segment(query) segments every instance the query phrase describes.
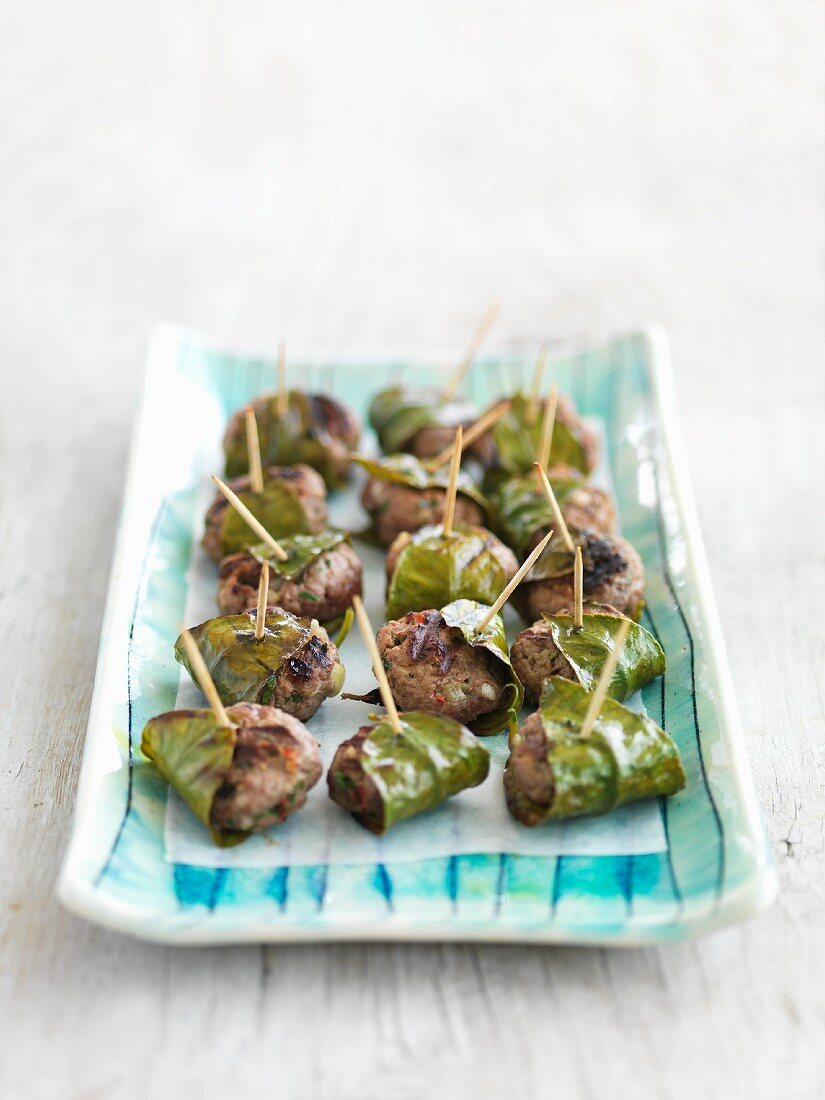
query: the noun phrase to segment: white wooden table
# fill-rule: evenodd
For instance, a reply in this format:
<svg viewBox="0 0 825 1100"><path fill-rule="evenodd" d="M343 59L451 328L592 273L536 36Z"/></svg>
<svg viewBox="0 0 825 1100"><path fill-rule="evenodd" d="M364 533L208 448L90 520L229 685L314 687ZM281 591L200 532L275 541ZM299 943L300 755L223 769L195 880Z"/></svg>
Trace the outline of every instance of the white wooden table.
<svg viewBox="0 0 825 1100"><path fill-rule="evenodd" d="M0 1095L11 1100L269 1095L297 1100L528 1097L812 1097L825 1095L825 882L824 835L825 389L825 7L814 2L508 4L484 0L383 3L8 2L0 8L0 349L2 430L0 644ZM489 298L506 298L497 337L560 335L659 320L669 328L698 501L754 770L783 881L780 901L763 917L699 942L634 952L433 946L170 950L118 938L63 913L51 894L70 824L114 531L147 333L156 318L180 320L230 341L272 347L279 338L311 348L462 345Z"/></svg>

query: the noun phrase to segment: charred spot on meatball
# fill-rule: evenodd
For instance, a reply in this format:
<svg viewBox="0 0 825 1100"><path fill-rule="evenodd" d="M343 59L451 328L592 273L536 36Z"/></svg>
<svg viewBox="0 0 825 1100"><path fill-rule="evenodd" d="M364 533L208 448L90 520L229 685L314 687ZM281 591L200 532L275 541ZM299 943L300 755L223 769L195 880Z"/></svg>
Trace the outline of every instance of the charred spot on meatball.
<svg viewBox="0 0 825 1100"><path fill-rule="evenodd" d="M465 724L496 709L507 682L507 667L483 646L471 646L458 629L448 626L439 611L430 610L409 613L401 619L390 621L379 630L376 640L393 697L401 710L418 710L451 717Z"/></svg>

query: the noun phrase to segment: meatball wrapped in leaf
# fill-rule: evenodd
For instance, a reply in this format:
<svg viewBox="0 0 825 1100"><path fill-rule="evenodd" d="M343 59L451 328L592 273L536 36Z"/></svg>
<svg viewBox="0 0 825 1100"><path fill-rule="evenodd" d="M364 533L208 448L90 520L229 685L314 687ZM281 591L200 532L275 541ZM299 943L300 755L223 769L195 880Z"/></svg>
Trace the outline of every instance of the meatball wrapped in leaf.
<svg viewBox="0 0 825 1100"><path fill-rule="evenodd" d="M338 747L327 776L330 798L354 817L357 822L375 834L382 834L398 822L437 807L448 798L465 789L477 786L488 776L489 753L469 730L453 719L424 713L410 712L400 715L401 731L397 733L388 718L364 727Z"/></svg>
<svg viewBox="0 0 825 1100"><path fill-rule="evenodd" d="M617 535L607 535L588 530L571 529L572 539L582 547L583 571L583 597L589 602L609 605L637 620L644 605L645 570L638 553L628 541ZM568 610L574 603L574 554L568 551L561 536L557 534L549 543L513 596L513 603L528 622L538 620L544 613L553 614Z"/></svg>
<svg viewBox="0 0 825 1100"><path fill-rule="evenodd" d="M362 494L362 502L371 519L371 533L381 546L389 546L402 531L413 532L426 525L436 524L443 521L449 481L448 469L435 472L428 471L416 457L405 454L395 454L376 461L359 456L355 459L370 475ZM488 506L485 499L468 476L462 472L458 476L455 509L455 522L473 525L483 524L487 521Z"/></svg>
<svg viewBox="0 0 825 1100"><path fill-rule="evenodd" d="M249 475L233 479L229 486L262 524L277 539L301 533L318 533L326 528L328 515L325 486L320 474L305 465L272 467L264 471L264 487L262 492L256 494L250 487ZM203 546L209 557L218 562L227 556L245 550L254 537L247 523L230 504L222 493L218 493L206 514Z"/></svg>
<svg viewBox="0 0 825 1100"><path fill-rule="evenodd" d="M283 416L278 411L278 394L263 395L252 402L257 422L263 466L291 465L304 462L317 471L330 489L342 487L346 484L351 452L357 445L360 432L358 421L352 412L332 397L291 389L288 394L288 408ZM246 407L234 413L227 427L223 442L227 477L235 477L249 472L249 465L245 423Z"/></svg>
<svg viewBox="0 0 825 1100"><path fill-rule="evenodd" d="M547 614L516 637L511 648L511 660L530 701L538 701L544 680L554 675L577 681L589 691L594 689L609 655L615 648L616 637L626 617L607 605L585 605L583 609L583 625L577 629L572 613ZM638 623L631 622L626 640L619 652L618 662L608 687L608 696L620 702L665 672L665 655L657 640Z"/></svg>
<svg viewBox="0 0 825 1100"><path fill-rule="evenodd" d="M360 595L362 587L362 567L346 533L331 529L314 535L300 535L280 540L280 545L287 554L287 560L283 562L276 559L271 548L264 544L252 545L247 552L230 556L221 563L218 578L218 605L224 614L234 614L257 606L257 595L263 561L268 560L270 565L268 602L299 616L317 619L331 629L340 622L352 623L351 607L353 595ZM343 641L343 634L336 641Z"/></svg>
<svg viewBox="0 0 825 1100"><path fill-rule="evenodd" d="M142 733L141 750L208 829L214 843L222 848L238 844L252 834L284 820L303 806L308 792L321 777L322 769L317 743L301 722L277 708L241 703L227 708L232 727L220 726L210 709L196 709L168 712L149 720Z"/></svg>
<svg viewBox="0 0 825 1100"><path fill-rule="evenodd" d="M535 476L535 470L527 474L510 477L501 483L491 499L497 534L523 558L555 524L552 509ZM593 530L598 533L615 534L617 525L616 511L609 494L604 490L586 483L566 466L555 466L547 472L568 527Z"/></svg>
<svg viewBox="0 0 825 1100"><path fill-rule="evenodd" d="M545 682L539 710L528 718L514 740L503 778L509 811L520 822L531 827L550 820L603 815L627 803L642 799L673 795L685 787L686 777L678 748L669 735L646 716L631 711L614 700L607 699L602 706L590 736L583 739L580 732L592 695L579 683L553 677Z"/></svg>
<svg viewBox="0 0 825 1100"><path fill-rule="evenodd" d="M452 441L457 425L467 427L476 419L478 412L474 405L460 399L445 401L442 391L437 387L396 385L379 392L372 401L368 415L369 422L377 434L381 450L386 454L409 452L420 458L436 457Z"/></svg>
<svg viewBox="0 0 825 1100"><path fill-rule="evenodd" d="M387 594L387 614L389 618L397 618L409 611L442 607L458 599L469 599L490 605L517 571L518 564L513 553L485 528L458 525L446 536L441 525L423 527L411 536L401 535L389 550L387 565L389 576Z"/></svg>
<svg viewBox="0 0 825 1100"><path fill-rule="evenodd" d="M376 642L395 703L402 710L419 710L449 717L466 724L474 733L481 735L498 733L505 728L514 734L523 700L522 687L510 661L502 618L498 614L477 634L475 628L489 610L488 606L469 600L458 600L440 610L411 612L399 620L390 621L378 631ZM381 705L380 692L376 689L363 696L345 695L375 705Z"/></svg>
<svg viewBox="0 0 825 1100"><path fill-rule="evenodd" d="M491 486L511 476L531 471L536 458L541 436L542 407L533 418L531 398L521 393L515 393L512 398L509 408L490 430L489 438L492 442L490 467L486 475L485 486ZM563 464L582 474L590 473L595 467L598 456L598 439L577 414L571 401L559 394L556 409L549 465Z"/></svg>
<svg viewBox="0 0 825 1100"><path fill-rule="evenodd" d="M223 703L229 705L243 701L277 707L304 721L314 714L325 699L337 695L343 685L345 673L337 648L317 622L308 623L277 607L267 607L263 637L256 637L257 608L238 615L216 617L190 629ZM175 646L175 657L195 680L183 642L180 637Z"/></svg>

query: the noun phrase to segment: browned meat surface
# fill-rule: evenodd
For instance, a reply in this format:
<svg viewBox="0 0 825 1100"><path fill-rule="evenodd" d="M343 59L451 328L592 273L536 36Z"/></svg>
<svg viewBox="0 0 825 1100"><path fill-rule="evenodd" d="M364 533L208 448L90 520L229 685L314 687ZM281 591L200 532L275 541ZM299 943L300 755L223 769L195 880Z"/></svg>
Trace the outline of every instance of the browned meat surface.
<svg viewBox="0 0 825 1100"><path fill-rule="evenodd" d="M360 747L373 727L365 726L360 728L354 736L341 743L336 752L327 775L329 795L334 802L353 815L360 824L377 834L382 833L384 825L383 804L379 793L372 779L364 772L359 753Z"/></svg>
<svg viewBox="0 0 825 1100"><path fill-rule="evenodd" d="M358 444L360 433L360 426L358 420L349 408L331 397L321 394L312 394L311 398L316 416L323 424L330 436L334 439L339 440L345 445L347 452L352 451Z"/></svg>
<svg viewBox="0 0 825 1100"><path fill-rule="evenodd" d="M314 633L305 646L286 661L276 673L274 683L270 680L267 685L267 704L279 708L305 722L314 715L324 700L337 694L343 683L344 671L337 648L323 628L316 625Z"/></svg>
<svg viewBox="0 0 825 1100"><path fill-rule="evenodd" d="M345 541L323 553L311 563L296 580L288 580L271 569L268 602L300 616L326 621L336 618L351 606L353 595L362 593L362 570L360 561L352 547ZM222 614L235 614L256 606L261 564L249 553L239 553L224 559L219 569L217 601Z"/></svg>
<svg viewBox="0 0 825 1100"><path fill-rule="evenodd" d="M470 646L457 629L448 627L438 610L409 612L404 618L388 622L378 632L376 640L393 696L399 709L430 712L456 719L465 724L495 709L507 681L505 665L484 648Z"/></svg>
<svg viewBox="0 0 825 1100"><path fill-rule="evenodd" d="M292 466L270 467L264 470L265 481L280 480L295 493L303 507L309 533L318 533L327 527L328 513L324 481L316 471L303 463ZM221 561L222 551L220 531L227 509L231 507L222 493L217 493L206 514L204 534L202 544L209 557L216 562ZM250 487L249 475L233 479L227 483L237 493L248 491ZM250 531L250 542L257 538Z"/></svg>
<svg viewBox="0 0 825 1100"><path fill-rule="evenodd" d="M511 579L518 570L518 562L513 552L494 535L483 527L473 527L474 532L483 534L486 547L498 561L505 574L505 580ZM394 541L388 550L386 561L387 579L391 579L396 567L399 555L409 540L408 532L402 532Z"/></svg>
<svg viewBox="0 0 825 1100"><path fill-rule="evenodd" d="M405 443L403 450L422 459L433 458L442 453L445 449L453 444L455 437L455 426L431 426L419 430ZM465 449L463 458L473 458L487 466L492 458L492 442L489 437L483 436ZM465 431L471 426L473 420L467 420L462 424Z"/></svg>
<svg viewBox="0 0 825 1100"><path fill-rule="evenodd" d="M229 708L230 718L239 724L232 763L214 799L211 812L211 823L216 828L256 832L282 821L305 803L308 792L320 778L322 771L317 742L298 719L276 708L242 703Z"/></svg>
<svg viewBox="0 0 825 1100"><path fill-rule="evenodd" d="M330 472L334 480L345 477L351 461L350 456L359 441L360 427L358 420L350 410L333 398L320 394L308 394L317 425L327 432L326 450L330 465ZM245 418L247 405L235 410L228 423L223 444L228 447L239 438L245 438ZM251 404L259 419L269 417L273 394L257 397Z"/></svg>
<svg viewBox="0 0 825 1100"><path fill-rule="evenodd" d="M604 536L591 532L574 532L573 537L581 542L583 550L583 590L585 600L591 603L608 604L632 618L637 618L641 612L645 582L645 570L637 552L629 542L619 536ZM573 571L560 577L533 581L525 579L513 595L513 602L527 622L540 619L543 612L558 613L573 604Z"/></svg>
<svg viewBox="0 0 825 1100"><path fill-rule="evenodd" d="M590 530L599 534L617 535L618 519L614 503L609 493L602 489L588 484L583 484L574 490L562 503L561 508L565 521L570 529ZM549 529L549 525L545 525L536 530L527 547L526 556L542 539Z"/></svg>
<svg viewBox="0 0 825 1100"><path fill-rule="evenodd" d="M558 676L573 680L576 676L570 664L554 643L549 622L539 620L517 635L510 649L510 656L513 667L525 690L525 701L536 704L539 700L544 680L551 676ZM583 608L585 614L598 612L619 615L615 608L599 605L594 605ZM563 608L559 613L572 615L572 608Z"/></svg>
<svg viewBox="0 0 825 1100"><path fill-rule="evenodd" d="M551 805L555 794L554 778L552 768L547 760L547 736L540 715L536 712L529 716L519 730L504 772L504 784L508 805L515 816L525 824L535 824L538 819L525 804L525 799L541 806Z"/></svg>
<svg viewBox="0 0 825 1100"><path fill-rule="evenodd" d="M371 477L365 485L362 495L362 504L371 518L374 534L382 546L389 547L398 534L404 531L413 532L426 525L439 523L443 520L446 490L438 488L419 489ZM482 509L475 501L458 494L455 507L455 522L473 525L481 524L485 518Z"/></svg>

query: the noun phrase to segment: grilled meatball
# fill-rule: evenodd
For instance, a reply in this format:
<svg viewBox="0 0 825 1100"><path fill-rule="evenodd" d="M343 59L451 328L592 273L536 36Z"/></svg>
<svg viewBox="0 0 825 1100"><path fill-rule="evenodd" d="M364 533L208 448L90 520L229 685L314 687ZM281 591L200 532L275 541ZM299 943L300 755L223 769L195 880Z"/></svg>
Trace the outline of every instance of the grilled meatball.
<svg viewBox="0 0 825 1100"><path fill-rule="evenodd" d="M636 619L642 610L645 581L645 571L639 555L628 541L619 536L601 535L591 531L573 532L573 538L582 544L583 558L583 595L588 602L608 604L632 618ZM574 604L573 575L572 571L556 578L536 580L525 579L513 594L513 602L527 622L538 620L544 612L556 614Z"/></svg>
<svg viewBox="0 0 825 1100"><path fill-rule="evenodd" d="M513 552L494 535L482 527L473 527L473 532L484 534L486 547L498 561L508 581L514 576L518 569L518 562ZM411 539L408 532L402 531L396 538L388 549L386 561L386 570L388 582L392 579L401 552Z"/></svg>
<svg viewBox="0 0 825 1100"><path fill-rule="evenodd" d="M274 707L242 703L229 708L230 716L238 725L232 763L215 795L211 811L211 825L217 829L236 829L248 832L256 832L283 821L305 803L308 792L320 778L322 771L317 742L298 719Z"/></svg>
<svg viewBox="0 0 825 1100"><path fill-rule="evenodd" d="M454 443L456 426L440 425L420 428L404 445L402 449L421 459L435 458ZM492 440L487 436L482 436L466 447L463 453L463 459L473 458L485 466L492 460L493 452ZM466 419L462 425L465 431L473 424L473 419Z"/></svg>
<svg viewBox="0 0 825 1100"><path fill-rule="evenodd" d="M588 530L601 535L616 536L618 525L617 513L612 498L608 492L598 487L584 483L572 490L559 506L569 529ZM526 557L542 539L554 524L550 523L538 528L533 535L525 553Z"/></svg>
<svg viewBox="0 0 825 1100"><path fill-rule="evenodd" d="M568 470L578 474L586 474L593 470L597 464L599 451L599 441L597 436L578 414L571 399L563 394L558 394L555 417L555 422L562 423L572 431L582 447L585 470L574 472L570 466ZM486 434L477 443L483 443L479 451L479 458L483 461L485 466L493 467L497 466L497 450L492 430ZM485 411L490 411L500 402L500 398ZM548 470L548 476L552 476Z"/></svg>
<svg viewBox="0 0 825 1100"><path fill-rule="evenodd" d="M362 504L370 516L375 537L382 546L388 547L401 531L413 532L426 525L439 523L443 520L446 490L441 488L420 489L379 478L372 477L367 481L362 494ZM456 498L455 509L455 522L474 525L483 523L485 517L482 508L474 501L459 493Z"/></svg>
<svg viewBox="0 0 825 1100"><path fill-rule="evenodd" d="M552 803L555 792L555 782L552 768L547 758L547 736L541 716L537 711L525 720L511 746L511 751L504 773L504 789L512 813L512 804L525 802L547 807ZM536 825L541 818L532 819L532 814L526 817L519 814L518 819L528 825Z"/></svg>
<svg viewBox="0 0 825 1100"><path fill-rule="evenodd" d="M314 618L324 622L337 618L351 606L353 595L362 593L362 567L356 553L348 543L343 541L334 547L323 552L294 580L278 574L275 568L270 570L268 603L277 605L298 616ZM256 558L246 552L228 556L222 563L219 570L217 601L222 614L234 614L255 607L262 565Z"/></svg>
<svg viewBox="0 0 825 1100"><path fill-rule="evenodd" d="M526 702L537 703L541 695L544 680L551 676L560 676L574 681L577 677L567 659L557 648L553 639L550 624L544 620L539 620L517 635L510 649L511 664L525 690ZM615 608L605 605L588 605L584 609L584 614L593 613L619 615ZM558 613L572 615L571 608L564 608Z"/></svg>
<svg viewBox="0 0 825 1100"><path fill-rule="evenodd" d="M354 815L357 821L372 832L380 834L384 827L384 802L374 780L365 769L361 747L374 728L373 724L359 727L355 735L341 743L337 750L332 764L327 773L327 781L331 798L346 811Z"/></svg>
<svg viewBox="0 0 825 1100"><path fill-rule="evenodd" d="M401 710L431 712L455 719L466 724L496 708L507 681L507 667L484 647L473 647L464 638L459 630L448 626L438 610L409 612L403 619L390 621L379 630L376 640L394 700Z"/></svg>
<svg viewBox="0 0 825 1100"><path fill-rule="evenodd" d="M264 470L264 482L275 480L283 482L297 497L303 509L308 533L318 533L327 527L328 513L326 501L326 488L323 480L317 472L305 464L298 464L293 466L270 467ZM218 563L222 557L221 527L227 511L231 506L223 494L218 492L208 510L205 519L205 529L202 544L208 556ZM250 491L250 477L246 475L228 481L229 487L236 493ZM274 529L270 532L275 538L294 533ZM254 541L254 537L250 531L250 541Z"/></svg>
<svg viewBox="0 0 825 1100"><path fill-rule="evenodd" d="M360 433L360 425L352 412L338 401L323 394L307 393L313 426L311 435L324 438L325 450L325 461L323 467L327 483L333 486L346 480L351 458L351 452L357 445ZM228 454L236 448L239 440L245 440L245 419L247 405L235 410L228 423L224 438L224 450ZM272 420L273 395L267 394L254 400L251 404L258 420L265 460L266 458L266 425Z"/></svg>
<svg viewBox="0 0 825 1100"><path fill-rule="evenodd" d="M305 645L288 659L277 671L273 685L271 679L267 684L267 705L280 708L301 721L306 721L314 715L325 699L335 696L342 688L345 672L337 648L330 639L325 629L316 623L311 636Z"/></svg>

